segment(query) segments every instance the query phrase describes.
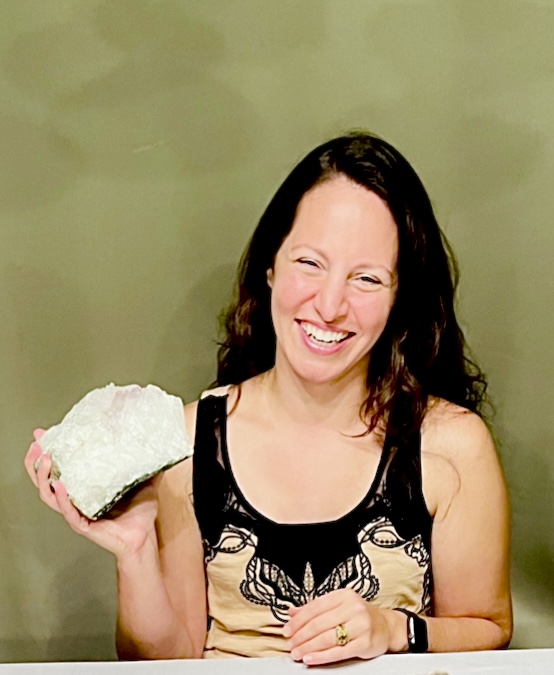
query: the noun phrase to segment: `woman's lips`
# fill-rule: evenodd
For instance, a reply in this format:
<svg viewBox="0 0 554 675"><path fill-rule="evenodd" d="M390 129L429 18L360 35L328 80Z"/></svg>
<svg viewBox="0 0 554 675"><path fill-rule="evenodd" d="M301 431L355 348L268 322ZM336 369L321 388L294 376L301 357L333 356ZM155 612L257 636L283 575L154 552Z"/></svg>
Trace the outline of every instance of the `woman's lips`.
<svg viewBox="0 0 554 675"><path fill-rule="evenodd" d="M355 335L353 332L341 330L326 330L310 322L306 321L297 320L303 342L313 351L323 354L333 354L341 350L344 346L348 339Z"/></svg>

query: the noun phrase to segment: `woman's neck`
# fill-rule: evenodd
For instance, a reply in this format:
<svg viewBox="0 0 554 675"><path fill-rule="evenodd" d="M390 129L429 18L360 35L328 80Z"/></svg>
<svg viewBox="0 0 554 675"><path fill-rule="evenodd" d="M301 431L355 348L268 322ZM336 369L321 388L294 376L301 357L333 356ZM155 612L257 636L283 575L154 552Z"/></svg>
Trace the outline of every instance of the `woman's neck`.
<svg viewBox="0 0 554 675"><path fill-rule="evenodd" d="M360 409L367 395L365 380L359 376L348 378L333 382L317 383L305 382L288 368L276 366L264 375L266 398L274 417L282 416L293 422L330 428L349 434L363 433L368 427L360 420Z"/></svg>

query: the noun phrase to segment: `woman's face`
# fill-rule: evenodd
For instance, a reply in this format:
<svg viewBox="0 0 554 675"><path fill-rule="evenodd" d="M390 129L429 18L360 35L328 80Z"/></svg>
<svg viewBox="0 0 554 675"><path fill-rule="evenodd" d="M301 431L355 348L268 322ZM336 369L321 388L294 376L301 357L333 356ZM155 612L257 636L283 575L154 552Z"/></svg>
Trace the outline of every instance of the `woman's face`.
<svg viewBox="0 0 554 675"><path fill-rule="evenodd" d="M335 382L366 377L371 350L384 329L396 295L396 269L398 249L397 226L385 202L374 193L341 175L313 188L301 199L291 231L278 251L273 269L268 270L268 282L272 290L271 303L272 317L277 340L276 367L288 367L299 377L311 383Z"/></svg>

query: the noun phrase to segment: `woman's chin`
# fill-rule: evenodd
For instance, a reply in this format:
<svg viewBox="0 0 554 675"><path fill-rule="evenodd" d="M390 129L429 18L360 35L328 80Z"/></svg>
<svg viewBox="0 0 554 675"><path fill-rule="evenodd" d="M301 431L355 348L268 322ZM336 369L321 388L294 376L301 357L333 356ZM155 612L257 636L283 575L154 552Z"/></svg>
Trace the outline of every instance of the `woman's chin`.
<svg viewBox="0 0 554 675"><path fill-rule="evenodd" d="M341 382L345 382L348 379L356 379L360 376L359 373L353 378L353 369L333 369L328 367L306 368L307 367L295 369L294 371L299 380L300 380L308 386L319 386L334 385ZM365 372L363 378L365 382Z"/></svg>

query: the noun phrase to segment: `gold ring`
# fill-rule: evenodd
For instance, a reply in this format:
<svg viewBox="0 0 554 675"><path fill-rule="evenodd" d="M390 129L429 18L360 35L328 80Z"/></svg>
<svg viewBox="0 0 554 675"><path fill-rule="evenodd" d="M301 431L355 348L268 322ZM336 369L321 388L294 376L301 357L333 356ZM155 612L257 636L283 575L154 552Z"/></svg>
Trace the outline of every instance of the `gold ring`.
<svg viewBox="0 0 554 675"><path fill-rule="evenodd" d="M349 635L346 629L342 624L338 624L335 629L336 633L336 640L338 646L345 646L349 641Z"/></svg>

